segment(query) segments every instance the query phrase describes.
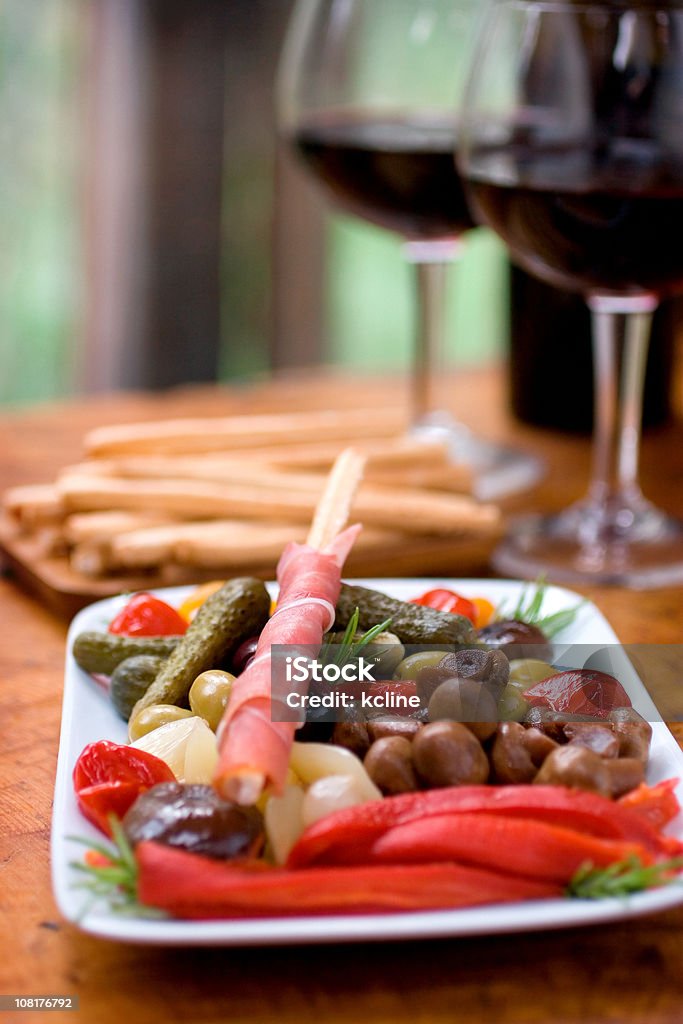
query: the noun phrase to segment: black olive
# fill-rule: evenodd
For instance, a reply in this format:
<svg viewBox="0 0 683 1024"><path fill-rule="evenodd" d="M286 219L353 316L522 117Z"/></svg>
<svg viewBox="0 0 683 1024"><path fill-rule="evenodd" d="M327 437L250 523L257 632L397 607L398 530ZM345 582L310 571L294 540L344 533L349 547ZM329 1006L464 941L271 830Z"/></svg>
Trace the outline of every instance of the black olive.
<svg viewBox="0 0 683 1024"><path fill-rule="evenodd" d="M122 823L125 834L132 845L149 840L219 859L254 856L258 853L263 841L263 822L261 813L255 808L238 806L222 799L212 786L199 784L160 783L141 794L125 815Z"/></svg>
<svg viewBox="0 0 683 1024"><path fill-rule="evenodd" d="M232 669L233 674L238 675L244 671L255 655L258 643L258 636L254 636L243 641L237 648L232 656L230 668Z"/></svg>
<svg viewBox="0 0 683 1024"><path fill-rule="evenodd" d="M324 743L330 741L335 727L334 711L329 708L306 707L306 720L296 732L295 738L297 742L313 742Z"/></svg>
<svg viewBox="0 0 683 1024"><path fill-rule="evenodd" d="M481 682L497 700L508 682L510 670L509 662L503 650L487 650L483 648L467 648L448 655L438 664L437 670L446 670L450 676Z"/></svg>
<svg viewBox="0 0 683 1024"><path fill-rule="evenodd" d="M534 658L544 661L549 661L552 657L552 646L544 633L537 626L525 623L521 621L511 619L494 622L479 631L478 638L487 645L501 648L510 660L522 658Z"/></svg>

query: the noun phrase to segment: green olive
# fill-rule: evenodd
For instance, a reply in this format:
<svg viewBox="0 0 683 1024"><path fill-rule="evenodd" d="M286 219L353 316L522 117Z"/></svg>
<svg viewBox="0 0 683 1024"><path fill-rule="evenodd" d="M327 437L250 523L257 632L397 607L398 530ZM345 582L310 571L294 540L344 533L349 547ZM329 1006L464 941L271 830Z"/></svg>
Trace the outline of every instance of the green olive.
<svg viewBox="0 0 683 1024"><path fill-rule="evenodd" d="M394 678L395 670L404 658L405 648L397 636L387 631L377 635L367 647L367 660L372 661L375 665L373 672L374 678L378 679L382 677L390 679Z"/></svg>
<svg viewBox="0 0 683 1024"><path fill-rule="evenodd" d="M193 713L205 719L211 729L216 730L221 720L230 696L235 676L227 672L216 669L210 669L197 676L192 685L189 692L189 703Z"/></svg>
<svg viewBox="0 0 683 1024"><path fill-rule="evenodd" d="M530 688L540 681L557 674L558 670L550 664L538 659L527 658L529 659L517 659L510 661L510 669L509 684L514 686L522 692Z"/></svg>
<svg viewBox="0 0 683 1024"><path fill-rule="evenodd" d="M419 651L404 658L395 668L393 674L393 678L397 680L414 680L417 674L421 669L430 668L435 668L447 655L448 651L429 649L431 650Z"/></svg>
<svg viewBox="0 0 683 1024"><path fill-rule="evenodd" d="M515 721L520 722L524 719L529 708L529 706L518 686L510 683L505 688L497 704L497 710L499 718L504 721Z"/></svg>
<svg viewBox="0 0 683 1024"><path fill-rule="evenodd" d="M167 723L191 716L192 712L174 705L166 704L155 704L142 709L129 723L129 740L133 742L146 734Z"/></svg>

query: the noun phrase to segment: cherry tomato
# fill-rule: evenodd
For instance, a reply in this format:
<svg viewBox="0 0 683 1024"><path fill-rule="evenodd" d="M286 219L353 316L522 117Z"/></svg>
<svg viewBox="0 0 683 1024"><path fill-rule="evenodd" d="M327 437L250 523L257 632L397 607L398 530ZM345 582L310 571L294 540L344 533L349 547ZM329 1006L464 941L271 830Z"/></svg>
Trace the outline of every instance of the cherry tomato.
<svg viewBox="0 0 683 1024"><path fill-rule="evenodd" d="M466 617L474 624L477 617L477 609L472 601L450 590L439 588L425 592L419 598L412 599L411 603L429 607L441 611Z"/></svg>
<svg viewBox="0 0 683 1024"><path fill-rule="evenodd" d="M138 636L184 635L189 625L175 609L165 602L146 592L141 592L134 595L109 625L109 633Z"/></svg>
<svg viewBox="0 0 683 1024"><path fill-rule="evenodd" d="M416 707L409 704L410 698L418 698L417 683L412 680L401 680L399 681L377 681L371 684L366 691L372 701L378 698L387 714L392 714L402 716L410 716L419 710L419 702ZM401 699L400 706L394 706L392 700L397 697L407 698L405 702Z"/></svg>
<svg viewBox="0 0 683 1024"><path fill-rule="evenodd" d="M174 774L166 763L150 753L130 746L103 740L92 743L85 747L78 759L73 771L73 784L80 810L89 821L107 835L111 835L108 817L112 813L121 819L140 794L160 782L176 781Z"/></svg>
<svg viewBox="0 0 683 1024"><path fill-rule="evenodd" d="M620 683L614 676L600 671L588 669L576 669L559 672L544 680L524 692L524 698L531 707L546 707L556 712L570 714L583 714L606 720L610 711L617 707L631 707L630 699Z"/></svg>

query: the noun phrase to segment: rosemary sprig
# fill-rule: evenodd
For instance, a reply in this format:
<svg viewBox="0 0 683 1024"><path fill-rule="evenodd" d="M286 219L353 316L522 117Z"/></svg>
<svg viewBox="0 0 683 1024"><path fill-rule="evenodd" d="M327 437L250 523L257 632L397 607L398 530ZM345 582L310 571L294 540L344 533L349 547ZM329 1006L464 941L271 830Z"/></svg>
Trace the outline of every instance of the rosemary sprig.
<svg viewBox="0 0 683 1024"><path fill-rule="evenodd" d="M359 609L356 608L348 623L340 644L328 642L321 652L321 660L328 664L331 658L331 663L341 667L354 660L360 656L361 651L379 635L387 629L391 623L391 618L373 627L356 640L356 636L359 620Z"/></svg>
<svg viewBox="0 0 683 1024"><path fill-rule="evenodd" d="M106 902L111 910L119 913L150 917L166 916L160 912L139 903L137 897L138 868L134 854L118 818L112 813L109 817L113 845L109 846L81 836L66 836L69 840L83 845L107 858L108 864L93 865L80 861L70 861L70 866L85 878L80 882L74 883L74 887L85 889L89 896L78 916L79 921L100 902Z"/></svg>
<svg viewBox="0 0 683 1024"><path fill-rule="evenodd" d="M595 868L591 862L587 862L578 869L570 881L566 891L567 897L583 899L624 898L631 894L664 885L673 881L675 875L683 869L683 857L673 858L651 865L644 865L638 856L633 855L604 868Z"/></svg>
<svg viewBox="0 0 683 1024"><path fill-rule="evenodd" d="M507 606L503 601L496 611L495 620L510 619L521 621L536 626L550 639L573 623L580 609L586 604L585 600L580 602L572 608L564 609L548 615L542 615L543 605L547 589L547 584L544 577L540 577L535 583L530 585L534 588L530 594L528 586L524 586L515 606L511 611L507 611Z"/></svg>

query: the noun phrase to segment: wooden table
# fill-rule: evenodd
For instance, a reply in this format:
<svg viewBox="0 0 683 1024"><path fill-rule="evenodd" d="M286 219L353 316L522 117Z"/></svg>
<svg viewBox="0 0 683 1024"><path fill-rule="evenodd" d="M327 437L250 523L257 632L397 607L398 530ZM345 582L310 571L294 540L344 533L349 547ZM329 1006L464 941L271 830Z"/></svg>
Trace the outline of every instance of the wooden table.
<svg viewBox="0 0 683 1024"><path fill-rule="evenodd" d="M251 1022L366 1021L556 1022L637 1022L659 1024L683 1020L683 909L620 925L519 936L407 943L247 950L157 950L114 944L89 938L61 920L52 900L49 876L49 827L58 738L66 624L22 592L10 578L0 578L0 680L2 705L0 755L0 911L2 916L0 994L79 994L82 1020L95 1024L244 1021ZM123 395L78 401L1 416L0 486L51 479L58 467L78 458L83 431L97 424L170 415L198 414L402 401L400 382L298 377L243 390L189 390L163 396ZM583 439L538 432L512 423L503 410L502 381L494 372L471 375L460 395L463 418L482 432L528 446L548 459L548 473L541 487L510 505L555 509L581 493L586 481L589 448ZM587 589L625 642L674 643L683 637L683 596L679 588L634 595L623 590ZM674 512L683 513L683 425L679 422L646 437L643 475L647 493ZM4 1013L1 1020L43 1020L44 1013ZM469 573L487 573L486 564L464 566Z"/></svg>

